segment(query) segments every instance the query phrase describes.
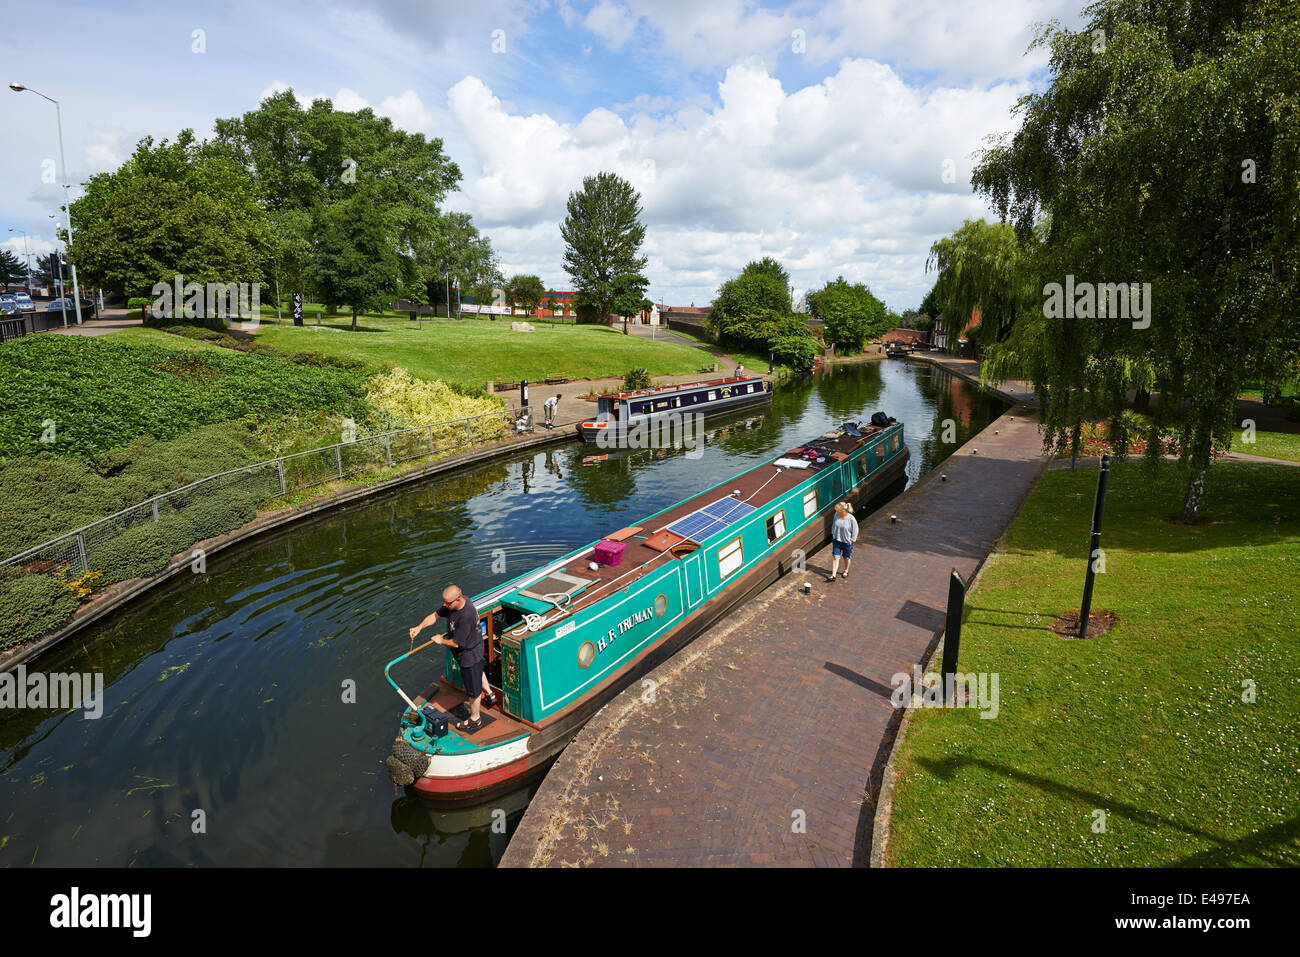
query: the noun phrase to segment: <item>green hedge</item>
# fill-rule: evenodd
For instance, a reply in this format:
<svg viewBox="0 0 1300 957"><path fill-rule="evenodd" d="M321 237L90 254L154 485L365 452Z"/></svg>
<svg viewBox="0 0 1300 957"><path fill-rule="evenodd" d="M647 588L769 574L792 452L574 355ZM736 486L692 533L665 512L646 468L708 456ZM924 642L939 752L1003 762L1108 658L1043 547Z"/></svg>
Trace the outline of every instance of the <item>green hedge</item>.
<svg viewBox="0 0 1300 957"><path fill-rule="evenodd" d="M193 543L188 525L177 515L133 527L108 541L91 549L88 554L88 564L92 570L102 570L105 574L103 585L149 575L162 569L173 555L186 549Z"/></svg>
<svg viewBox="0 0 1300 957"><path fill-rule="evenodd" d="M122 449L102 453L91 463L47 453L35 457L14 459L0 465L0 557L12 555L141 502L212 475L234 470L269 456L249 427L242 423L223 423L200 428L165 443L145 435ZM204 498L249 494L248 487L255 484L256 502L279 492L269 472L237 480L230 490L203 492Z"/></svg>
<svg viewBox="0 0 1300 957"><path fill-rule="evenodd" d="M45 453L37 456L11 460L0 465L0 557L12 555L123 509L125 503L108 482L83 461Z"/></svg>
<svg viewBox="0 0 1300 957"><path fill-rule="evenodd" d="M9 572L0 579L0 648L5 648L38 638L60 626L70 618L80 602L68 587L50 576Z"/></svg>

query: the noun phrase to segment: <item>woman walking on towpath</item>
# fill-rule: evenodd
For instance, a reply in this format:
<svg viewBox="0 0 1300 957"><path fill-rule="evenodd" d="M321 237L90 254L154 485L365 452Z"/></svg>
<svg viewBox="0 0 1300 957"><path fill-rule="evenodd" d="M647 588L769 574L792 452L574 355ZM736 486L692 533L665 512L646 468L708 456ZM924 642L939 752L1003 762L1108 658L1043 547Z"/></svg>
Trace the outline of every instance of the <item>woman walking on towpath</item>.
<svg viewBox="0 0 1300 957"><path fill-rule="evenodd" d="M847 501L842 501L835 506L836 515L832 527L832 539L833 559L831 573L826 582L834 582L837 576L840 558L844 558L844 572L839 576L847 580L853 548L859 533L859 526L852 513L851 504Z"/></svg>

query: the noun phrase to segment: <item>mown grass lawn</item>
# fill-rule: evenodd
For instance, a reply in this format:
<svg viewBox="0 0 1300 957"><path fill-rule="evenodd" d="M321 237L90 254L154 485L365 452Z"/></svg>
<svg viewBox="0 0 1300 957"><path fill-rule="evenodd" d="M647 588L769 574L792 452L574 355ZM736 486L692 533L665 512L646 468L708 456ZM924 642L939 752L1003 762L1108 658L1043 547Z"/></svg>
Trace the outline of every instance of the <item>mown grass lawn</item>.
<svg viewBox="0 0 1300 957"><path fill-rule="evenodd" d="M257 339L286 351L311 351L334 355L346 355L377 363L392 360L414 375L483 389L487 381L541 381L550 377L585 379L624 375L630 368L645 367L652 376L694 373L713 361L708 354L694 348L662 342L652 342L602 326L537 324L535 333L511 333L509 321L467 320L452 322L445 321L364 327L354 334L344 325L301 326L262 325Z"/></svg>
<svg viewBox="0 0 1300 957"><path fill-rule="evenodd" d="M1254 443L1241 442L1240 437L1234 437L1233 451L1272 458L1300 461L1300 435L1287 433L1258 431L1255 435Z"/></svg>
<svg viewBox="0 0 1300 957"><path fill-rule="evenodd" d="M1062 640L1047 629L1056 615L1079 606L1096 470L1047 472L968 598L959 671L999 674L1000 714L990 721L974 710L919 709L898 754L889 862L901 866L1248 866L1300 864L1300 529L1300 474L1288 467L1221 462L1212 468L1203 514L1211 523L1187 528L1164 521L1180 504L1184 477L1175 464L1163 464L1154 479L1141 463L1113 468L1102 536L1106 573L1098 575L1093 609L1115 611L1121 621L1109 635L1086 641ZM1097 810L1105 812L1105 833L1094 831ZM1253 685L1255 701L1242 701Z"/></svg>

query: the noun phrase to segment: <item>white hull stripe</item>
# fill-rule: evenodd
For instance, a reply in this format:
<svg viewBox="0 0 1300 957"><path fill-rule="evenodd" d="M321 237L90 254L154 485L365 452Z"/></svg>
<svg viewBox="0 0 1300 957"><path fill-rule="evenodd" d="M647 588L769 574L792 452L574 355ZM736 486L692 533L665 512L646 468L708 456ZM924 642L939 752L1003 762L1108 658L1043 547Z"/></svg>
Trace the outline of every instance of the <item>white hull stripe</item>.
<svg viewBox="0 0 1300 957"><path fill-rule="evenodd" d="M453 778L482 773L514 762L528 755L528 738L524 737L486 750L464 754L448 754L430 755L430 766L422 777L433 779Z"/></svg>

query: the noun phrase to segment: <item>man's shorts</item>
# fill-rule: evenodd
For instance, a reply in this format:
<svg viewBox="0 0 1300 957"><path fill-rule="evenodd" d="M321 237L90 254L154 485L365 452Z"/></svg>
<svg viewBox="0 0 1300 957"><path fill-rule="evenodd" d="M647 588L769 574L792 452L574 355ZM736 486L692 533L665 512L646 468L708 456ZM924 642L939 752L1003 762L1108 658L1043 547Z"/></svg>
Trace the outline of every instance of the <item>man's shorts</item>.
<svg viewBox="0 0 1300 957"><path fill-rule="evenodd" d="M846 561L851 559L853 548L853 544L836 541L832 541L833 549L832 553L833 557L843 557Z"/></svg>
<svg viewBox="0 0 1300 957"><path fill-rule="evenodd" d="M485 662L484 657L480 655L476 660L460 665L461 675L467 692L470 698L478 697L484 691L482 680Z"/></svg>

